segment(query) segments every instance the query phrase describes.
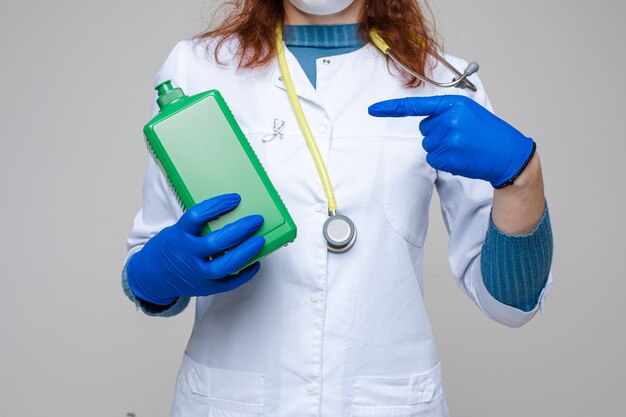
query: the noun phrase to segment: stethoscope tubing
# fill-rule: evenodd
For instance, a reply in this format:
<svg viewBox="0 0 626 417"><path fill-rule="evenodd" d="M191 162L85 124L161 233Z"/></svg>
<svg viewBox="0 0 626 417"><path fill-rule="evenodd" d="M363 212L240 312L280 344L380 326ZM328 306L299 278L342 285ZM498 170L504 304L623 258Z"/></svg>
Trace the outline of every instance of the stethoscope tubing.
<svg viewBox="0 0 626 417"><path fill-rule="evenodd" d="M333 187L328 172L299 100L288 68L282 34L282 25L278 24L276 28L276 55L289 100L312 157L328 201L328 218L324 224L323 231L324 236L327 241L329 250L338 253L344 252L352 247L356 239L356 228L354 224L347 216L339 214ZM462 88L467 88L473 91L478 89L467 78L478 70L478 64L474 62L469 63L463 74L437 53L432 55L456 76L451 82L443 83L432 80L424 75L418 74L406 66L391 52L391 48L385 42L376 32L372 30L371 37L373 44L398 65L403 70L428 84L443 88L457 87ZM346 230L350 232L346 235Z"/></svg>
<svg viewBox="0 0 626 417"><path fill-rule="evenodd" d="M386 53L394 62L405 71L419 79L427 83L437 87L446 88L457 87L461 88L466 87L470 90L475 92L477 89L473 83L467 79L472 74L466 73L462 73L458 70L446 60L439 55L435 55L435 58L444 65L448 69L458 77L451 81L452 82L444 83L438 82L415 72L403 64L391 51Z"/></svg>
<svg viewBox="0 0 626 417"><path fill-rule="evenodd" d="M278 62L289 99L307 145L312 156L328 201L328 206L329 216L333 212L337 212L337 205L331 181L324 162L309 125L305 116L293 84L286 60L284 46L282 39L282 26L278 24L276 33L277 39L277 56Z"/></svg>

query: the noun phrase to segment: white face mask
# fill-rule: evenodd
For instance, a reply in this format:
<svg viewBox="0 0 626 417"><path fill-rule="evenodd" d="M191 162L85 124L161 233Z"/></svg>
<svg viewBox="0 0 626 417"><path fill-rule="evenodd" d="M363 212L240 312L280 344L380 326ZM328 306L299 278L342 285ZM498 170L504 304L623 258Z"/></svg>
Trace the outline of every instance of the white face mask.
<svg viewBox="0 0 626 417"><path fill-rule="evenodd" d="M297 8L303 12L315 15L328 15L340 12L347 8L355 0L290 0L291 3Z"/></svg>

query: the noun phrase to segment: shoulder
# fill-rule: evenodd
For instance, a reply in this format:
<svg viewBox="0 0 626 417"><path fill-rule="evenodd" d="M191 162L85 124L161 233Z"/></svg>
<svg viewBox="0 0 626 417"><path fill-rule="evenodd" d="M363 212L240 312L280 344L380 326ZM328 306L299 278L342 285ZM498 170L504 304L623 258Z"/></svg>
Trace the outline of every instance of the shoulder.
<svg viewBox="0 0 626 417"><path fill-rule="evenodd" d="M439 54L450 63L458 69L462 71L467 65L470 62L462 58L445 52L440 51ZM443 64L438 64L441 65Z"/></svg>
<svg viewBox="0 0 626 417"><path fill-rule="evenodd" d="M185 91L192 93L197 80L202 79L208 79L223 78L226 74L234 73L237 67L237 60L236 55L238 44L236 40L229 39L224 40L216 56L216 49L219 43L217 39L204 39L192 38L178 41L172 48L157 73L154 81L155 85L166 80L171 80Z"/></svg>
<svg viewBox="0 0 626 417"><path fill-rule="evenodd" d="M171 59L181 64L216 64L218 60L222 65L236 64L235 60L239 44L238 39L227 39L222 42L218 39L212 38L192 38L178 41L172 49L167 59ZM218 51L217 46L221 46Z"/></svg>

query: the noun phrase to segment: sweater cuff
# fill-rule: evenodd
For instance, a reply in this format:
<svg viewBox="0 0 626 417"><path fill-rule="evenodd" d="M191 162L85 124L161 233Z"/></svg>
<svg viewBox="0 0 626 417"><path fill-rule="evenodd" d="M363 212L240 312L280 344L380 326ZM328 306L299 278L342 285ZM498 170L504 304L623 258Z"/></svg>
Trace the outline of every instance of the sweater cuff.
<svg viewBox="0 0 626 417"><path fill-rule="evenodd" d="M548 276L545 286L541 292L536 303L531 310L525 311L508 305L503 303L492 296L485 286L482 279L475 280L476 284L475 288L476 294L476 300L478 304L488 317L508 327L515 328L520 327L529 321L535 316L537 312L543 313L543 305L553 283L551 272ZM477 262L477 269L480 267Z"/></svg>
<svg viewBox="0 0 626 417"><path fill-rule="evenodd" d="M132 291L128 285L127 270L128 259L122 270L122 287L125 294L134 304L146 314L150 316L169 317L176 315L183 311L186 308L190 301L190 297L178 297L172 304L163 306L150 303L137 297Z"/></svg>
<svg viewBox="0 0 626 417"><path fill-rule="evenodd" d="M491 217L481 256L481 271L484 287L493 298L506 305L527 312L531 311L536 307L542 291L546 288L550 271L553 249L553 242L548 207L546 202L543 215L539 223L531 233L520 236L507 234L497 229Z"/></svg>

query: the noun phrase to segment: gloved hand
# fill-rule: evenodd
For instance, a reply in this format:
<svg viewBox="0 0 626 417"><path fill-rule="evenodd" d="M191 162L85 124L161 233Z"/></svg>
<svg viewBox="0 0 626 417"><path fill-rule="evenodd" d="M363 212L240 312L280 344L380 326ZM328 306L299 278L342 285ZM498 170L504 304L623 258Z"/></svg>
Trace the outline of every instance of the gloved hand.
<svg viewBox="0 0 626 417"><path fill-rule="evenodd" d="M227 225L204 236L198 235L207 222L234 209L240 203L240 196L236 194L225 194L198 203L183 214L177 223L162 230L147 242L143 248L132 256L126 268L129 287L136 296L153 304L168 305L172 303L180 296L203 296L232 290L249 281L259 271L260 265L258 261L235 275L229 276L241 268L262 249L265 239L261 236L249 237L260 228L263 222L263 217L259 215L248 216ZM208 261L209 256L230 249L223 255Z"/></svg>
<svg viewBox="0 0 626 417"><path fill-rule="evenodd" d="M383 101L371 105L368 110L370 115L382 117L428 116L420 122L419 128L424 138L421 144L427 153L427 162L435 169L470 178L486 180L497 188L510 184L523 170L534 153L536 143L474 101L464 96L453 95L426 97L413 97Z"/></svg>

